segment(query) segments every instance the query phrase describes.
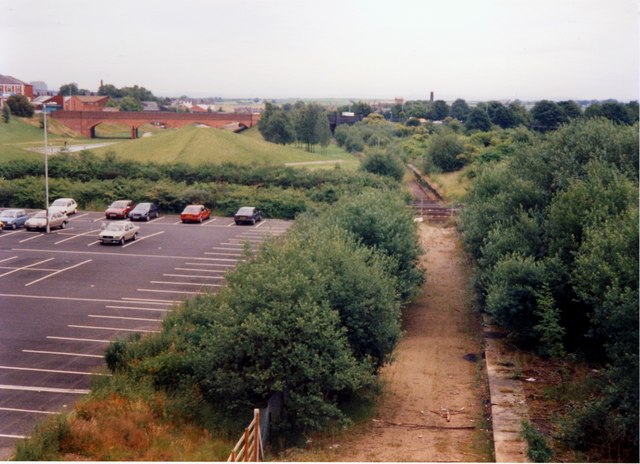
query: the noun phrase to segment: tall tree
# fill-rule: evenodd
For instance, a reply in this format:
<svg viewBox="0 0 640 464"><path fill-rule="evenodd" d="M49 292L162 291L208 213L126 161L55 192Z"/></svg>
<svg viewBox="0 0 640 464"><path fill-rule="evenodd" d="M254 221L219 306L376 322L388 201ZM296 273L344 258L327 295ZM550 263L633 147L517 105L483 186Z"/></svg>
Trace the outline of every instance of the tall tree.
<svg viewBox="0 0 640 464"><path fill-rule="evenodd" d="M536 103L531 110L531 117L532 119L531 128L541 132L546 132L555 130L562 124L569 121L559 105L554 102L547 100L543 100Z"/></svg>
<svg viewBox="0 0 640 464"><path fill-rule="evenodd" d="M467 130L472 130L489 131L491 128L491 122L488 115L486 111L483 107L478 106L471 110L465 121L465 126Z"/></svg>
<svg viewBox="0 0 640 464"><path fill-rule="evenodd" d="M579 117L582 115L582 111L576 102L572 100L567 100L569 101L564 101L558 102L558 104L567 118L568 119L574 119Z"/></svg>
<svg viewBox="0 0 640 464"><path fill-rule="evenodd" d="M10 109L12 114L16 116L23 117L32 117L34 113L34 109L25 95L13 95L8 98L5 103Z"/></svg>
<svg viewBox="0 0 640 464"><path fill-rule="evenodd" d="M437 100L430 105L429 112L429 116L431 120L441 121L448 117L450 112L450 109L447 103L443 100Z"/></svg>
<svg viewBox="0 0 640 464"><path fill-rule="evenodd" d="M451 106L450 112L450 116L457 119L462 122L465 122L467 117L470 113L470 109L468 105L464 99L456 99Z"/></svg>
<svg viewBox="0 0 640 464"><path fill-rule="evenodd" d="M80 91L78 87L77 83L73 82L71 83L65 84L60 87L59 92L58 94L64 96L82 95L85 93Z"/></svg>

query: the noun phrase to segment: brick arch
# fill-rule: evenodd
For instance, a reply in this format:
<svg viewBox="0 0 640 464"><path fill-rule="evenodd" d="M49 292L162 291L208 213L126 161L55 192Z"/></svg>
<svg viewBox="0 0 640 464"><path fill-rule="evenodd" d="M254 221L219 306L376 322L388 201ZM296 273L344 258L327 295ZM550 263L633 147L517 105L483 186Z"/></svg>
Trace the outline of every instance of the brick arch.
<svg viewBox="0 0 640 464"><path fill-rule="evenodd" d="M95 138L95 127L101 123L109 122L127 125L131 128L131 139L137 138L138 127L146 123L162 123L171 128L179 128L192 124L204 124L216 128L222 128L229 124L237 124L246 128L251 127L258 122L260 115L255 113L183 113L161 112L123 112L56 111L50 115L63 124L89 138Z"/></svg>

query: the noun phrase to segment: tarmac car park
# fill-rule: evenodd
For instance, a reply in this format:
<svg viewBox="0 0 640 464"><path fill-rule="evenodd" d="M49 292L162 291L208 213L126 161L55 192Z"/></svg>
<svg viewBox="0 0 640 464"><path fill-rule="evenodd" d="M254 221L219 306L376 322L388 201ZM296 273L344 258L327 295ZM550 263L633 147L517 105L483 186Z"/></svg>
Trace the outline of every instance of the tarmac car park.
<svg viewBox="0 0 640 464"><path fill-rule="evenodd" d="M29 435L38 421L60 411L70 410L75 400L88 391L92 377L102 375L103 353L110 340L136 333L144 334L158 331L163 316L183 300L205 292L214 292L224 284L225 273L245 258L244 249L247 242L254 248L270 236L278 236L286 231L292 222L268 219L249 227L237 227L233 218L214 217L201 224L183 225L178 215L164 215L140 224L138 239L117 247L101 247L98 235L105 220L104 212L78 212L69 219L68 228L55 230L48 234L41 232L27 232L23 229L5 230L0 236L0 306L3 312L0 332L0 458L9 458L18 439Z"/></svg>

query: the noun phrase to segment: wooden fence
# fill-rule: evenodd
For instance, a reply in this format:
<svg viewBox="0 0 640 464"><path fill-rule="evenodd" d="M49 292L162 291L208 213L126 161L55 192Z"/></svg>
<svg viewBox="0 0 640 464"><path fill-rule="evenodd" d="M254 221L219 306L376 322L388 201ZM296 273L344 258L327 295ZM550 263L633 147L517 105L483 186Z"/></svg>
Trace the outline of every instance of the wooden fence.
<svg viewBox="0 0 640 464"><path fill-rule="evenodd" d="M260 409L254 409L254 417L252 421L246 429L229 456L226 462L258 462L264 460L264 452L261 433L260 416Z"/></svg>

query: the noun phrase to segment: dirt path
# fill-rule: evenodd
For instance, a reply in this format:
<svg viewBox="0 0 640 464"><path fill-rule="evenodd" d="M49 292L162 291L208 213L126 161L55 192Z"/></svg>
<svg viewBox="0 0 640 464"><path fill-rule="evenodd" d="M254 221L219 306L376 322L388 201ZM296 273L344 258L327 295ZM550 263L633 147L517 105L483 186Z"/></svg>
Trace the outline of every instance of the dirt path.
<svg viewBox="0 0 640 464"><path fill-rule="evenodd" d="M405 336L394 353L395 361L383 369L381 376L386 386L376 418L362 428L356 427L351 439L341 440L331 446L332 452L325 457L333 461L484 461L492 459L489 428L483 417L483 399L487 398L482 363L473 362L473 355L480 357L482 351L478 318L470 311L468 280L459 238L454 228L421 224L420 231L422 245L426 252L422 259L428 276L423 293L415 303L406 308L404 319Z"/></svg>

